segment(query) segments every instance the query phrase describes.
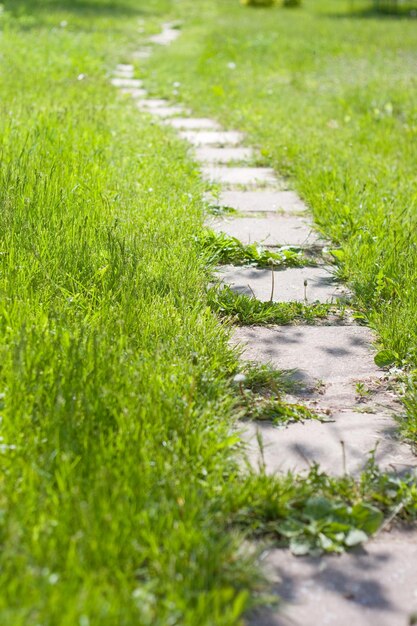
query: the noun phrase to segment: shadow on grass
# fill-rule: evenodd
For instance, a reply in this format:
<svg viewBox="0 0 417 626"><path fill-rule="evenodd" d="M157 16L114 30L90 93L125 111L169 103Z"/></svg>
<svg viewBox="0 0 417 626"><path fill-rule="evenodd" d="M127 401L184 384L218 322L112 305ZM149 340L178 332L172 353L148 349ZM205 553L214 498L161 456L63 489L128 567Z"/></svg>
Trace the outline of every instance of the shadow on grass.
<svg viewBox="0 0 417 626"><path fill-rule="evenodd" d="M406 7L382 7L378 9L372 6L370 7L359 9L352 8L352 10L342 13L327 13L325 16L329 18L338 19L355 19L394 20L405 20L403 19L413 20L417 18L417 1L414 5L409 5Z"/></svg>
<svg viewBox="0 0 417 626"><path fill-rule="evenodd" d="M52 12L64 12L73 13L80 17L96 16L99 17L115 17L119 16L132 17L152 13L163 3L156 1L146 3L142 0L31 0L6 0L5 5L5 9L14 16L18 16L24 14L49 14Z"/></svg>

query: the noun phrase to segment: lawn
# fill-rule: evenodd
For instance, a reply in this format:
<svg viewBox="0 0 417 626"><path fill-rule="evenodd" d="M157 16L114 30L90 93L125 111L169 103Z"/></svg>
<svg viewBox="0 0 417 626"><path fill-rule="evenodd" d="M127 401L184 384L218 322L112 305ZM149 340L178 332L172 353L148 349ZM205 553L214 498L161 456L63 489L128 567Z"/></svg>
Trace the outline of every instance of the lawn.
<svg viewBox="0 0 417 626"><path fill-rule="evenodd" d="M417 172L417 106L416 102L417 21L396 16L379 16L369 11L370 3L358 0L353 3L340 0L307 0L300 9L242 7L234 0L202 0L198 3L181 3L185 25L183 34L166 55L163 50L143 73L157 94L179 99L192 107L194 111L221 120L226 127L246 131L249 145L258 146L262 163L285 175L311 207L318 227L339 247L340 273L354 290L357 310L365 321L377 330L381 346L388 351L386 360L415 369L417 362ZM408 394L409 418L402 424L405 435L417 441L417 409L416 382L412 382Z"/></svg>
<svg viewBox="0 0 417 626"><path fill-rule="evenodd" d="M268 477L247 471L238 452L238 437L232 427L241 411L233 378L238 370L237 355L227 346L228 330L209 306L209 262L201 247L203 219L202 185L197 168L173 133L153 123L109 84L115 64L131 61L130 55L167 17L184 19L184 34L168 56L158 52L158 64L136 66L159 95L172 94L172 82L181 81L180 98L242 130L262 148L262 159L290 175L314 209L318 222L345 250L343 270L357 290L361 310L379 330L384 344L404 358L414 359L411 291L400 268L406 265L411 283L416 256L398 217L412 223L413 141L412 102L405 87L412 78L412 23L365 21L320 16L309 4L299 12L249 12L232 2L107 1L9 0L0 15L1 93L0 270L0 623L15 626L234 626L257 599L258 575L244 537L272 536L284 543L296 536L298 547L337 550L352 544L352 529L371 534L405 495L404 517L416 516L417 494L411 482L391 481L372 470L359 485L349 479L331 480L314 471L305 479ZM373 80L376 106L356 110L361 93L346 65L355 49L361 80ZM393 29L388 40L399 55L380 58L376 40L363 57L359 41L366 41L368 30ZM252 372L248 377L254 388L266 383L271 372ZM391 222L382 219L384 202L389 203ZM315 38L329 38L315 54ZM384 159L374 156L375 144L384 150ZM323 494L319 511L312 498ZM361 140L361 151L347 145ZM398 319L395 335L389 320ZM337 534L331 522L338 515Z"/></svg>

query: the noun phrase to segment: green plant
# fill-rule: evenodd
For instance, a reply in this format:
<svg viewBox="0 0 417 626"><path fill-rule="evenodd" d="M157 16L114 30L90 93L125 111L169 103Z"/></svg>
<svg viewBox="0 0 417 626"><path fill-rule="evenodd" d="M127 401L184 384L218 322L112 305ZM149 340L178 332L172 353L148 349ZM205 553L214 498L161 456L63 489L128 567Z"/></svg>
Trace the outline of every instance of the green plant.
<svg viewBox="0 0 417 626"><path fill-rule="evenodd" d="M263 302L244 294L239 294L225 284L210 288L208 295L208 302L213 311L224 317L229 317L236 323L244 325L283 324L289 324L296 321L302 321L306 323L312 323L318 319L324 319L332 312L338 312L334 305L320 303L306 304L299 302Z"/></svg>
<svg viewBox="0 0 417 626"><path fill-rule="evenodd" d="M267 7L272 6L275 4L275 0L240 0L241 4L246 6L263 7Z"/></svg>
<svg viewBox="0 0 417 626"><path fill-rule="evenodd" d="M209 264L225 264L229 263L237 265L252 265L260 267L297 267L315 264L312 260L308 259L298 250L285 247L272 250L267 249L258 244L253 244L247 245L243 244L236 238L221 232L217 233L209 229L204 229L198 237L197 240L205 251Z"/></svg>

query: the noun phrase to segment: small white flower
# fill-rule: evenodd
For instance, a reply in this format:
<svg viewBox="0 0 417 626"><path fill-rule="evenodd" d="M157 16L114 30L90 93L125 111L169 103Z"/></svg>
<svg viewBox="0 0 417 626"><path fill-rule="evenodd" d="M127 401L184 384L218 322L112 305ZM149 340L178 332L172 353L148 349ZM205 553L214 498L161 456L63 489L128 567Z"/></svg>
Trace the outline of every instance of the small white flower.
<svg viewBox="0 0 417 626"><path fill-rule="evenodd" d="M173 87L177 88L181 86L181 83L177 81L175 82L173 82Z"/></svg>
<svg viewBox="0 0 417 626"><path fill-rule="evenodd" d="M60 22L60 27L63 28L67 27L68 23L66 20L64 20Z"/></svg>
<svg viewBox="0 0 417 626"><path fill-rule="evenodd" d="M77 80L80 81L85 79L85 74L82 73L77 76Z"/></svg>
<svg viewBox="0 0 417 626"><path fill-rule="evenodd" d="M236 63L232 62L229 62L227 65L228 68L232 70L236 69Z"/></svg>
<svg viewBox="0 0 417 626"><path fill-rule="evenodd" d="M240 374L236 374L233 379L233 382L238 383L242 383L246 381L246 375L242 373L238 373Z"/></svg>

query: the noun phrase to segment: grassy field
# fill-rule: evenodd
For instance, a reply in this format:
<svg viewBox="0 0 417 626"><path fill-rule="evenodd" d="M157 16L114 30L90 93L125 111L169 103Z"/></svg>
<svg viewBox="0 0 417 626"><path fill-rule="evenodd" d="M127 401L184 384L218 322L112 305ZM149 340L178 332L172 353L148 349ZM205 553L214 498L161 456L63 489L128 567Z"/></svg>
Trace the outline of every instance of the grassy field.
<svg viewBox="0 0 417 626"><path fill-rule="evenodd" d="M308 117L315 109L315 97L297 105L294 93L304 93L301 69L298 87L271 79L280 60L279 30L300 33L318 18L314 12L255 14L264 26L251 43L246 34L254 29L253 18L231 2L171 3L163 0L136 2L11 0L0 15L1 93L0 276L0 623L9 626L206 626L240 625L243 612L256 601L257 576L252 557L242 549L242 538L267 535L284 542L293 541L295 550L339 550L374 530L405 495L404 517L416 516L417 494L412 483L394 482L370 470L358 485L349 479L334 481L313 472L305 479L268 477L246 472L237 453L238 436L232 432L238 392L231 380L237 369L236 355L227 347L227 331L209 307L207 262L199 241L203 218L199 173L174 135L154 124L109 85L109 75L117 63L130 62L130 55L163 19L189 16L190 22L171 57L160 58L159 72L136 68L170 95L173 81L182 80L182 98L245 129L263 148L264 160L286 169L315 207L322 224L346 245L346 271L367 295L366 263L353 273L354 262L364 251L330 213L343 167L337 159L339 141L352 168L358 163L339 136L352 130L324 127L322 136ZM339 203L356 215L354 170ZM255 392L275 377L270 371L251 371L246 375ZM410 154L398 181L400 195L411 185L411 141ZM250 79L265 84L265 94L257 99ZM283 89L293 96L288 110L278 101ZM381 127L399 124L397 117L381 114ZM230 61L247 64L243 75L226 67ZM382 295L372 319L382 326ZM404 337L408 311L405 307L398 336ZM377 240L367 254L385 256ZM379 225L377 210L369 219L369 229ZM294 68L302 52L291 46ZM191 13L200 6L205 19L201 22ZM269 88L275 96L265 119ZM347 29L342 19L322 22ZM322 494L320 510L311 498ZM270 123L274 125L275 141L269 138ZM335 96L324 95L330 109ZM331 171L321 169L327 161L333 163ZM231 36L228 25L237 23Z"/></svg>
<svg viewBox="0 0 417 626"><path fill-rule="evenodd" d="M306 1L302 9L265 9L242 7L234 0L203 0L197 4L188 2L183 12L186 28L168 55L161 52L145 73L147 84L153 86L156 93L172 97L173 82L181 82L177 97L198 112L219 119L228 127L246 131L249 144L258 146L262 156L261 161L287 176L313 210L318 227L340 247L341 273L356 293L356 306L367 322L377 330L382 346L388 351L387 360L415 368L417 364L417 253L416 244L417 222L417 135L416 20L374 15L368 11L370 4L359 0L353 3L336 0ZM417 414L416 385L414 381L409 391L409 415L403 426L404 433L415 441L417 437Z"/></svg>
<svg viewBox="0 0 417 626"><path fill-rule="evenodd" d="M144 29L152 28L159 16L156 2L146 11L136 10L134 2L119 9L103 3L29 3L12 1L3 15L1 95L2 163L0 189L0 292L1 408L0 483L0 623L10 626L27 625L223 624L231 624L247 603L244 562L235 571L235 539L225 532L224 489L238 472L230 452L237 439L230 436L230 397L226 395L225 377L236 367L223 333L205 303L205 269L194 237L202 221L199 177L178 143L142 116L109 85L109 73L144 36L138 33L137 19L148 19Z"/></svg>

